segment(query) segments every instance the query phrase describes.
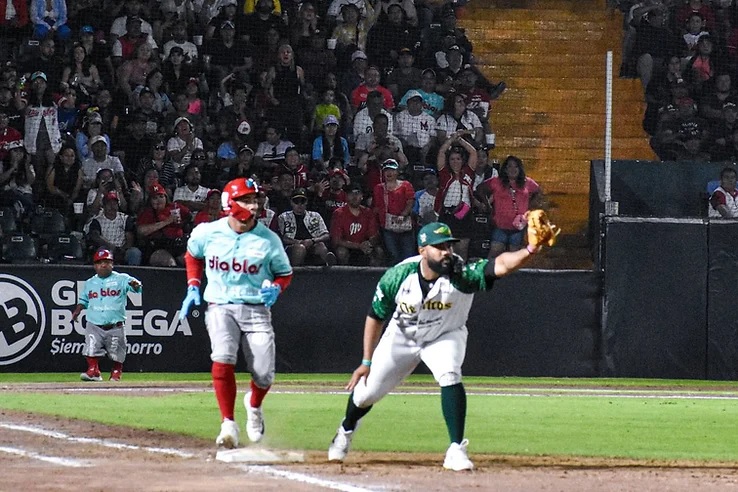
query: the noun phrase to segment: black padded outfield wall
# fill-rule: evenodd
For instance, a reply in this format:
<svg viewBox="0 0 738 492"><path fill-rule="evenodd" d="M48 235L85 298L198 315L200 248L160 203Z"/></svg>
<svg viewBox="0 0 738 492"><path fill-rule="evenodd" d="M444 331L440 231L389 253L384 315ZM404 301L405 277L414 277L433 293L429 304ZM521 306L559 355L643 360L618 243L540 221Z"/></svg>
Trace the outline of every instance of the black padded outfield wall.
<svg viewBox="0 0 738 492"><path fill-rule="evenodd" d="M707 378L733 380L738 379L738 221L734 220L710 221L708 243L709 265L708 288Z"/></svg>
<svg viewBox="0 0 738 492"><path fill-rule="evenodd" d="M725 167L736 167L732 162L677 162L614 160L611 166L611 190L612 200L619 203L619 215L639 217L668 217L677 218L704 217L706 213L706 187L708 182L719 179L720 171ZM590 220L596 220L598 213L604 212L605 184L604 160L591 161L590 184L590 204L602 204L590 208Z"/></svg>
<svg viewBox="0 0 738 492"><path fill-rule="evenodd" d="M655 219L611 217L605 219L605 266L602 332L602 376L618 377L691 378L702 379L706 377L707 357L706 345L707 335L707 224L699 219Z"/></svg>
<svg viewBox="0 0 738 492"><path fill-rule="evenodd" d="M469 321L469 348L463 371L469 375L503 375L569 377L598 375L599 354L598 279L591 271L528 271L524 270L502 279L491 292L478 294ZM334 268L329 271L308 268L297 270L292 284L272 310L277 340L277 372L351 372L360 362L364 321L375 286L383 271L379 269ZM34 266L4 266L0 266L0 372L79 372L85 367L81 351L84 340L82 324L70 322L81 283L93 273L92 267ZM178 269L122 268L118 271L127 271L144 282L144 294L129 296L127 331L129 348L125 370L151 372L197 372L210 370L209 343L202 313L199 309L184 321L178 320L179 308L185 291L184 272Z"/></svg>

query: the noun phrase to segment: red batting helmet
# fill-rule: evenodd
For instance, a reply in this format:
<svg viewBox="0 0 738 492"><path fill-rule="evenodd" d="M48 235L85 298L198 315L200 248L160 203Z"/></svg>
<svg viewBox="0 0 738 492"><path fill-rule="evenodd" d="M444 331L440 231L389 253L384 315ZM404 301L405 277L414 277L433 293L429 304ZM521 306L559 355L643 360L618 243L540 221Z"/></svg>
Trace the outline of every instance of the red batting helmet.
<svg viewBox="0 0 738 492"><path fill-rule="evenodd" d="M223 191L222 200L223 208L238 220L245 222L252 217L252 213L236 203L235 200L246 195L255 194L259 192L259 187L252 179L238 178L227 183Z"/></svg>
<svg viewBox="0 0 738 492"><path fill-rule="evenodd" d="M93 258L93 262L96 263L100 261L107 260L113 261L113 255L111 251L107 249L102 248L97 250L94 254Z"/></svg>

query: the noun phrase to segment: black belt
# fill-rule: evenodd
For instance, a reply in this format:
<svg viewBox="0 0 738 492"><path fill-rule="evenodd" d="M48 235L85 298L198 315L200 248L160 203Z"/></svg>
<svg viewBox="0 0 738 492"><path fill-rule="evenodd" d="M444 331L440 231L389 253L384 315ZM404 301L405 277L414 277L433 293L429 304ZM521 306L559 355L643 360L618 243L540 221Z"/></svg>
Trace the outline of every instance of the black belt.
<svg viewBox="0 0 738 492"><path fill-rule="evenodd" d="M99 325L100 328L107 331L115 328L121 327L125 324L122 322L116 322L118 323L114 323L105 325Z"/></svg>

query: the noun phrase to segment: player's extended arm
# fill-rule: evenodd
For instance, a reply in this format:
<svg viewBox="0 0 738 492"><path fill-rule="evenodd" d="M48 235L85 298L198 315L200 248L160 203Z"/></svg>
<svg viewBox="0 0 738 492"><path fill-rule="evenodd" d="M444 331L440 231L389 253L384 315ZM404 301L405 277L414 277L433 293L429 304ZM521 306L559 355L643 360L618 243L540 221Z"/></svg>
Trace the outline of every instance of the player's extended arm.
<svg viewBox="0 0 738 492"><path fill-rule="evenodd" d="M356 370L354 371L350 380L345 390L352 391L361 378L369 375L371 366L372 357L382 332L384 321L371 316L367 316L364 329L363 346L363 357L362 362Z"/></svg>
<svg viewBox="0 0 738 492"><path fill-rule="evenodd" d="M180 319L184 319L193 305L197 305L201 304L200 285L205 263L203 259L199 259L192 256L189 251L185 253L185 262L187 278L187 283L188 287L186 296L182 303L179 316Z"/></svg>

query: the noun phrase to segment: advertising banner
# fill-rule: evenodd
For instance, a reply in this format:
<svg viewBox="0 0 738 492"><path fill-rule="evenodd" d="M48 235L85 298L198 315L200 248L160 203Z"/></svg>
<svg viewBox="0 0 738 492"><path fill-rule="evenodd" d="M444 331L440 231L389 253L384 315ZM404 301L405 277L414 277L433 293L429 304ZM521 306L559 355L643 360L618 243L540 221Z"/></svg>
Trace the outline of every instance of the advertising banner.
<svg viewBox="0 0 738 492"><path fill-rule="evenodd" d="M82 355L84 344L85 311L73 323L72 315L85 281L95 274L92 267L43 265L15 266L3 265L0 269L0 372L60 372L85 370L86 364ZM201 310L195 310L186 320L179 320L179 307L185 292L184 274L182 270L116 267L117 271L129 273L143 282L143 293L129 293L126 314L127 353L125 371L156 371L189 372L210 370L209 343ZM104 370L108 366L101 360L101 366Z"/></svg>

